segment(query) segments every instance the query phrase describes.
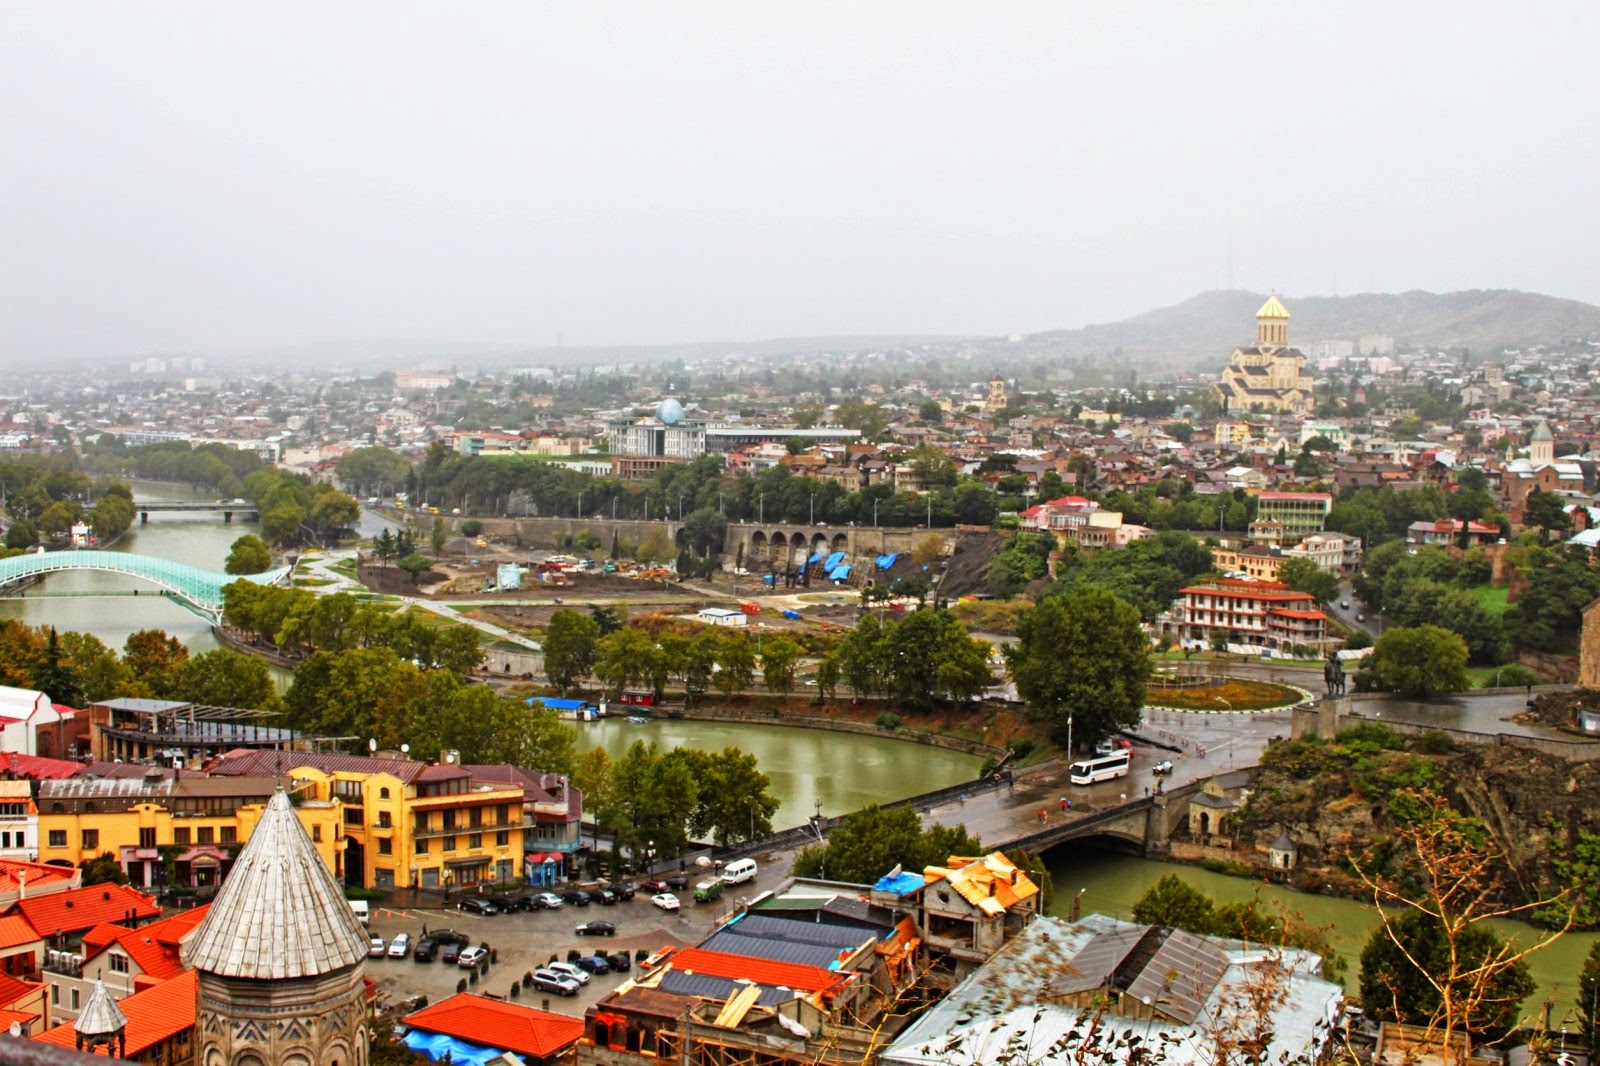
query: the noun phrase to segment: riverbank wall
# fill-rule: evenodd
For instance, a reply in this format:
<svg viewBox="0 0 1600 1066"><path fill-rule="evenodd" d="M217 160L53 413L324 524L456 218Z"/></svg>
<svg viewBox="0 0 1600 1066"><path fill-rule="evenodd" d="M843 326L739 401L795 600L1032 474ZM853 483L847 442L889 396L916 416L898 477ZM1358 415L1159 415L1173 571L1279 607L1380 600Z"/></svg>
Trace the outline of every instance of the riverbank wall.
<svg viewBox="0 0 1600 1066"><path fill-rule="evenodd" d="M924 744L974 755L999 758L1005 754L1005 748L942 732L906 727L889 730L872 723L837 718L824 715L796 715L773 711L733 708L699 707L690 710L673 709L670 714L659 716L677 719L729 722L814 729L871 736Z"/></svg>

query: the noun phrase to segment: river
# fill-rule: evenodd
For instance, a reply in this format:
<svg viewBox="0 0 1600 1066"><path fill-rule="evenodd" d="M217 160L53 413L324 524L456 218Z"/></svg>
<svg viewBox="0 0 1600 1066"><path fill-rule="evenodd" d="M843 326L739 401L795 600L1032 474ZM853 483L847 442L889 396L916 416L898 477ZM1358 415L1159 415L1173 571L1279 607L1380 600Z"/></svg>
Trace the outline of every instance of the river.
<svg viewBox="0 0 1600 1066"><path fill-rule="evenodd" d="M1310 894L1189 866L1183 866L1068 844L1046 854L1054 885L1053 915L1069 917L1074 894L1083 889L1082 913L1098 912L1129 920L1135 902L1164 875L1175 874L1220 902L1249 901L1258 891L1266 901L1281 904L1300 915L1308 925L1329 927L1329 940L1347 962L1346 985L1353 991L1358 983L1360 951L1378 922L1374 908L1355 900ZM1575 1009L1577 977L1585 955L1600 937L1600 933L1569 934L1528 960L1539 990L1523 1004L1530 1012L1548 996L1555 1002L1551 1024L1558 1028ZM1509 921L1491 923L1504 936L1526 940L1535 934L1529 926Z"/></svg>

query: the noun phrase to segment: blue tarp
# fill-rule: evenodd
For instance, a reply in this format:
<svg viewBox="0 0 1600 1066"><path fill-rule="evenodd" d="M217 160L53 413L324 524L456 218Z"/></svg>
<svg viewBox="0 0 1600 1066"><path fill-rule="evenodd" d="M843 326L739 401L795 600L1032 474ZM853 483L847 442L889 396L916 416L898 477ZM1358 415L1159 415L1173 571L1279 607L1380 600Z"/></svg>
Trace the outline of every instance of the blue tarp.
<svg viewBox="0 0 1600 1066"><path fill-rule="evenodd" d="M842 565L831 571L828 576L830 580L839 581L845 580L849 578L852 568L848 565Z"/></svg>
<svg viewBox="0 0 1600 1066"><path fill-rule="evenodd" d="M809 564L814 564L822 561L827 557L827 553L823 551L818 551L809 557Z"/></svg>
<svg viewBox="0 0 1600 1066"><path fill-rule="evenodd" d="M890 554L881 555L876 558L876 567L880 570L887 570L893 567L899 553L888 553Z"/></svg>
<svg viewBox="0 0 1600 1066"><path fill-rule="evenodd" d="M771 574L767 574L762 577L762 583L765 585L771 586L775 585L775 576Z"/></svg>
<svg viewBox="0 0 1600 1066"><path fill-rule="evenodd" d="M797 611L791 610L784 610L782 613L782 617L789 620L800 620L801 616Z"/></svg>
<svg viewBox="0 0 1600 1066"><path fill-rule="evenodd" d="M546 708L560 711L580 709L588 705L587 701L581 699L546 697L529 697L525 702L530 705L538 703L543 704Z"/></svg>
<svg viewBox="0 0 1600 1066"><path fill-rule="evenodd" d="M427 1056L431 1061L438 1062L448 1052L453 1063L480 1066L502 1055L503 1051L466 1042L443 1034L431 1033L418 1029L413 1029L405 1035L404 1041L407 1046Z"/></svg>
<svg viewBox="0 0 1600 1066"><path fill-rule="evenodd" d="M825 564L825 568L830 571L838 567L844 561L846 553L842 551L837 551L829 555Z"/></svg>
<svg viewBox="0 0 1600 1066"><path fill-rule="evenodd" d="M875 891L889 892L899 896L904 896L925 887L926 878L919 874L903 872L892 876L885 876L873 885Z"/></svg>

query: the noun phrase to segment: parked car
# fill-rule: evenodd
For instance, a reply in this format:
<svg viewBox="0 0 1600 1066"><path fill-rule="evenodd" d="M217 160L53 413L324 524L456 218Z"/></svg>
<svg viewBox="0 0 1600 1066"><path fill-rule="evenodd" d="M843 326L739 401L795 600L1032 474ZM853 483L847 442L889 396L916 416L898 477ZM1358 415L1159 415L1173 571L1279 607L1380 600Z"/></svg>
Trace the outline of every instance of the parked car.
<svg viewBox="0 0 1600 1066"><path fill-rule="evenodd" d="M427 935L441 945L453 944L464 946L471 942L471 937L464 933L448 928L447 929L431 931Z"/></svg>
<svg viewBox="0 0 1600 1066"><path fill-rule="evenodd" d="M617 903L619 899L618 894L610 888L599 888L589 892L590 896L597 899L600 904L607 905L613 905Z"/></svg>
<svg viewBox="0 0 1600 1066"><path fill-rule="evenodd" d="M665 880L669 890L676 891L681 891L688 888L689 883L687 875L682 873L668 875Z"/></svg>
<svg viewBox="0 0 1600 1066"><path fill-rule="evenodd" d="M496 902L484 897L468 897L461 900L458 904L458 908L463 912L487 917L500 913L500 907Z"/></svg>
<svg viewBox="0 0 1600 1066"><path fill-rule="evenodd" d="M632 882L624 881L610 886L621 900L631 900L635 898L637 889Z"/></svg>
<svg viewBox="0 0 1600 1066"><path fill-rule="evenodd" d="M1349 609L1351 603L1347 600L1340 600L1340 609Z"/></svg>
<svg viewBox="0 0 1600 1066"><path fill-rule="evenodd" d="M604 955L595 955L591 956L580 956L573 964L587 972L598 976L612 972L611 968Z"/></svg>
<svg viewBox="0 0 1600 1066"><path fill-rule="evenodd" d="M459 967L467 969L475 968L484 959L488 956L488 949L481 947L475 946L461 949L457 961Z"/></svg>
<svg viewBox="0 0 1600 1066"><path fill-rule="evenodd" d="M579 889L571 889L561 893L560 898L565 902L574 906L582 907L589 905L590 899L588 893Z"/></svg>
<svg viewBox="0 0 1600 1066"><path fill-rule="evenodd" d="M576 934L582 936L614 936L617 928L611 922L597 920L584 923L576 927Z"/></svg>
<svg viewBox="0 0 1600 1066"><path fill-rule="evenodd" d="M563 962L548 963L547 969L575 980L580 984L587 984L590 978L588 973L571 963Z"/></svg>
<svg viewBox="0 0 1600 1066"><path fill-rule="evenodd" d="M715 901L723 894L725 883L720 877L711 880L699 883L696 887L693 898L696 903L707 903Z"/></svg>
<svg viewBox="0 0 1600 1066"><path fill-rule="evenodd" d="M374 936L369 939L368 957L371 958L383 957L386 952L386 943L382 937Z"/></svg>
<svg viewBox="0 0 1600 1066"><path fill-rule="evenodd" d="M536 896L530 894L508 897L504 902L505 908L508 913L531 911L537 908Z"/></svg>
<svg viewBox="0 0 1600 1066"><path fill-rule="evenodd" d="M391 942L387 951L388 956L394 958L404 958L410 953L411 945L411 937L409 933L403 932L396 935Z"/></svg>
<svg viewBox="0 0 1600 1066"><path fill-rule="evenodd" d="M542 892L533 897L535 906L540 909L555 909L561 907L563 902L561 897L551 892Z"/></svg>
<svg viewBox="0 0 1600 1066"><path fill-rule="evenodd" d="M413 959L418 962L432 962L438 955L438 943L431 938L423 938L416 944L413 954Z"/></svg>
<svg viewBox="0 0 1600 1066"><path fill-rule="evenodd" d="M651 894L669 891L669 887L664 879L647 879L639 883L638 890Z"/></svg>
<svg viewBox="0 0 1600 1066"><path fill-rule="evenodd" d="M467 947L461 943L452 942L441 944L441 960L447 964L458 962L460 955Z"/></svg>
<svg viewBox="0 0 1600 1066"><path fill-rule="evenodd" d="M1174 763L1169 759L1163 759L1155 763L1151 771L1158 776L1162 776L1173 773L1174 768Z"/></svg>
<svg viewBox="0 0 1600 1066"><path fill-rule="evenodd" d="M629 952L624 951L610 954L606 956L608 962L613 972L626 972L630 971L632 957Z"/></svg>
<svg viewBox="0 0 1600 1066"><path fill-rule="evenodd" d="M658 907L667 911L677 911L680 907L680 902L676 895L669 892L661 892L651 897L651 902Z"/></svg>
<svg viewBox="0 0 1600 1066"><path fill-rule="evenodd" d="M576 996L580 989L579 982L569 976L541 968L535 971L532 979L534 987L544 991L566 996Z"/></svg>

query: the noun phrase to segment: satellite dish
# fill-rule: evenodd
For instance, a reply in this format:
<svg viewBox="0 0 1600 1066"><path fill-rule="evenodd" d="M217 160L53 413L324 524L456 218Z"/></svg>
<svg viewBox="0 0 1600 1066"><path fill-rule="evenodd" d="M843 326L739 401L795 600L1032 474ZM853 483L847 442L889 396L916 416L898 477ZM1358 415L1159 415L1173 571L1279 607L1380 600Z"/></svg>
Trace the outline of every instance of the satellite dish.
<svg viewBox="0 0 1600 1066"><path fill-rule="evenodd" d="M409 753L409 743L403 743L400 749L403 755Z"/></svg>
<svg viewBox="0 0 1600 1066"><path fill-rule="evenodd" d="M8 1032L11 1037L16 1038L21 1037L23 1032L19 1022L13 1020L8 1027Z"/></svg>
<svg viewBox="0 0 1600 1066"><path fill-rule="evenodd" d="M371 738L369 741L369 752L375 752L377 748L377 743L375 738Z"/></svg>
<svg viewBox="0 0 1600 1066"><path fill-rule="evenodd" d="M454 751L449 751L444 754L444 762L447 764L451 764L455 763L458 757L458 753Z"/></svg>

